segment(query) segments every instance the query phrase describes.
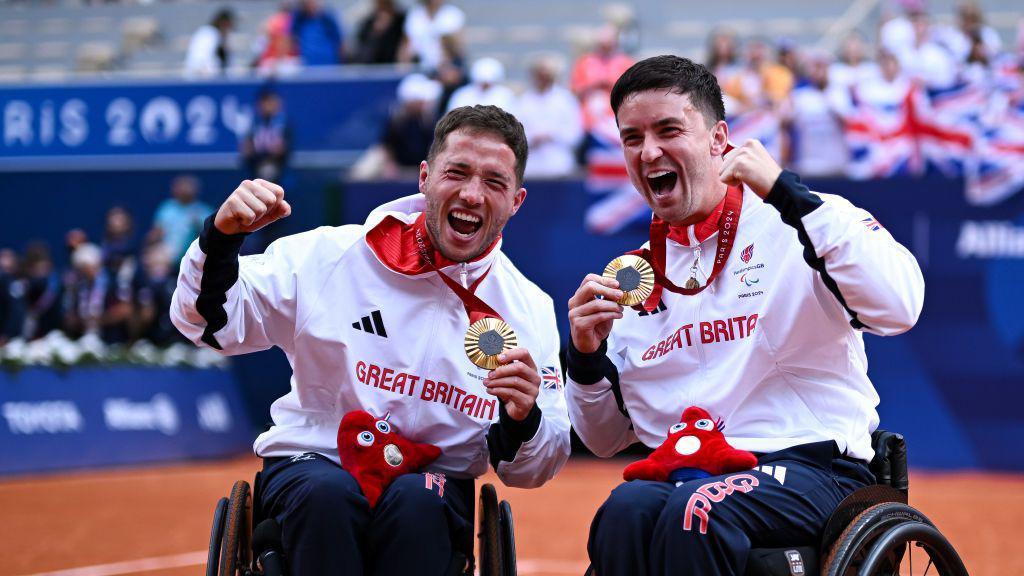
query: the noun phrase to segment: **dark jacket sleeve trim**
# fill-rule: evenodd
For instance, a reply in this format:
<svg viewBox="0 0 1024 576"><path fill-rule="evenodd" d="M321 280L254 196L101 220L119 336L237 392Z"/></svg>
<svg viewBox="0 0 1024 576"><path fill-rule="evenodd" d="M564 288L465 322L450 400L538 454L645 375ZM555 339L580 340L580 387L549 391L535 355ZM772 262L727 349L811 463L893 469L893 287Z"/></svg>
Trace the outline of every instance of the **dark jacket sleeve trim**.
<svg viewBox="0 0 1024 576"><path fill-rule="evenodd" d="M491 464L496 469L501 461L509 462L513 461L521 445L534 437L539 429L542 419L542 414L540 409L535 403L524 420L516 421L508 415L504 403L499 403L499 421L491 425L487 434L487 441Z"/></svg>
<svg viewBox="0 0 1024 576"><path fill-rule="evenodd" d="M784 169L764 201L778 210L784 223L794 228L803 247L803 258L813 269L819 272L824 284L851 317L850 325L858 329L867 327L858 318L858 314L848 306L837 285L826 269L824 259L818 257L802 223L802 218L815 210L824 203L820 197L812 193L800 180L797 174Z"/></svg>
<svg viewBox="0 0 1024 576"><path fill-rule="evenodd" d="M207 255L200 283L200 292L196 301L196 309L207 324L200 340L220 351L222 347L213 335L227 324L227 314L224 308L226 293L237 281L239 272L238 255L246 234L227 235L219 231L214 225L214 214L205 220L203 229L199 238L199 247Z"/></svg>
<svg viewBox="0 0 1024 576"><path fill-rule="evenodd" d="M611 385L611 389L619 410L624 416L629 417L621 391L618 371L607 355L607 341L603 341L597 350L592 353L584 353L577 350L570 338L566 354L567 374L575 383L583 385L592 385L607 377Z"/></svg>

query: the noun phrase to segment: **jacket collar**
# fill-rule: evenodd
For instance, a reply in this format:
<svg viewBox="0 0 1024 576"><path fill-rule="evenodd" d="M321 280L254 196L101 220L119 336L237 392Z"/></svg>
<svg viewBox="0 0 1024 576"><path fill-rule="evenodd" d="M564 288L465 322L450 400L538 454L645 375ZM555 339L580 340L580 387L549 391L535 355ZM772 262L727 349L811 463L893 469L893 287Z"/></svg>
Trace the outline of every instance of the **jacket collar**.
<svg viewBox="0 0 1024 576"><path fill-rule="evenodd" d="M432 244L425 223L425 215L421 212L417 214L388 213L367 232L365 239L368 246L382 264L392 271L409 276L421 275L432 271L428 257L437 269L447 272L451 275L455 270L447 270L459 264L444 257ZM500 249L501 237L499 236L483 253L465 264L467 272L486 269Z"/></svg>
<svg viewBox="0 0 1024 576"><path fill-rule="evenodd" d="M713 236L718 232L718 223L724 209L725 201L725 194L719 203L712 211L707 218L695 224L683 226L676 226L670 225L667 237L671 240L684 246L693 246L701 243Z"/></svg>

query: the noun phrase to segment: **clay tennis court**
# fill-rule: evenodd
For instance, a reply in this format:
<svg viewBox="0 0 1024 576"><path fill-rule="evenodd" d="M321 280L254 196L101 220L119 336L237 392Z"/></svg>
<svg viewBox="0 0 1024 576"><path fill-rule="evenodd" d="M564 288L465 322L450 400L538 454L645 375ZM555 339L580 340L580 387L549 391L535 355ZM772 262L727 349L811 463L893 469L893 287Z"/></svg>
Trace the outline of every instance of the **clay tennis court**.
<svg viewBox="0 0 1024 576"><path fill-rule="evenodd" d="M251 479L260 462L254 456L225 461L91 471L41 476L25 476L0 480L0 506L4 537L0 539L0 575L109 576L124 574L194 575L203 573L212 510L217 498L227 493L235 479ZM1024 511L1024 476L971 473L916 473L911 476L910 502L929 516L962 554L971 575L1024 575L1024 552L1018 544L1020 519ZM581 575L586 567L585 537L592 513L617 482L626 460L603 461L575 458L555 480L539 490L499 489L499 495L511 502L515 514L520 575Z"/></svg>

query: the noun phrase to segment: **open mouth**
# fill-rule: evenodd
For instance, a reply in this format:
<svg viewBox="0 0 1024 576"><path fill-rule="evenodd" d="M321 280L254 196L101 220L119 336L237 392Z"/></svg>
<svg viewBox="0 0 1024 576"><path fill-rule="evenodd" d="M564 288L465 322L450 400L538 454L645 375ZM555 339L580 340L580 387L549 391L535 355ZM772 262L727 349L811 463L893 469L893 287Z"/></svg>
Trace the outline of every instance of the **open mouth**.
<svg viewBox="0 0 1024 576"><path fill-rule="evenodd" d="M653 171L647 175L648 184L652 192L656 195L662 195L671 191L675 185L678 177L675 172L666 170Z"/></svg>
<svg viewBox="0 0 1024 576"><path fill-rule="evenodd" d="M453 231L462 236L466 237L470 237L476 233L482 225L482 221L481 217L456 209L449 212L448 219L449 224Z"/></svg>

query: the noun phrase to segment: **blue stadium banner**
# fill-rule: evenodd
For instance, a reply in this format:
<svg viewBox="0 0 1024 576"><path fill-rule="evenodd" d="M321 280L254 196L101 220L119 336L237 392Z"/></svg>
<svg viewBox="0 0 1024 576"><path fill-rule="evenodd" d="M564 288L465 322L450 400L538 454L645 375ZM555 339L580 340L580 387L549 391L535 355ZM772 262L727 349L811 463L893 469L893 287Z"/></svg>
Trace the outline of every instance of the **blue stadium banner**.
<svg viewBox="0 0 1024 576"><path fill-rule="evenodd" d="M0 371L0 474L40 472L49 470L215 457L239 454L250 449L252 430L231 371L212 369L132 368L80 368L61 371L39 368L30 368L17 372Z"/></svg>
<svg viewBox="0 0 1024 576"><path fill-rule="evenodd" d="M53 170L115 168L177 168L228 167L237 163L239 141L252 126L256 98L263 89L269 88L280 94L292 130L294 151L307 165L352 157L378 140L400 77L392 71L363 72L357 77L339 72L277 81L271 85L257 79L187 82L179 79L159 81L121 81L108 79L49 86L0 86L0 170Z"/></svg>

